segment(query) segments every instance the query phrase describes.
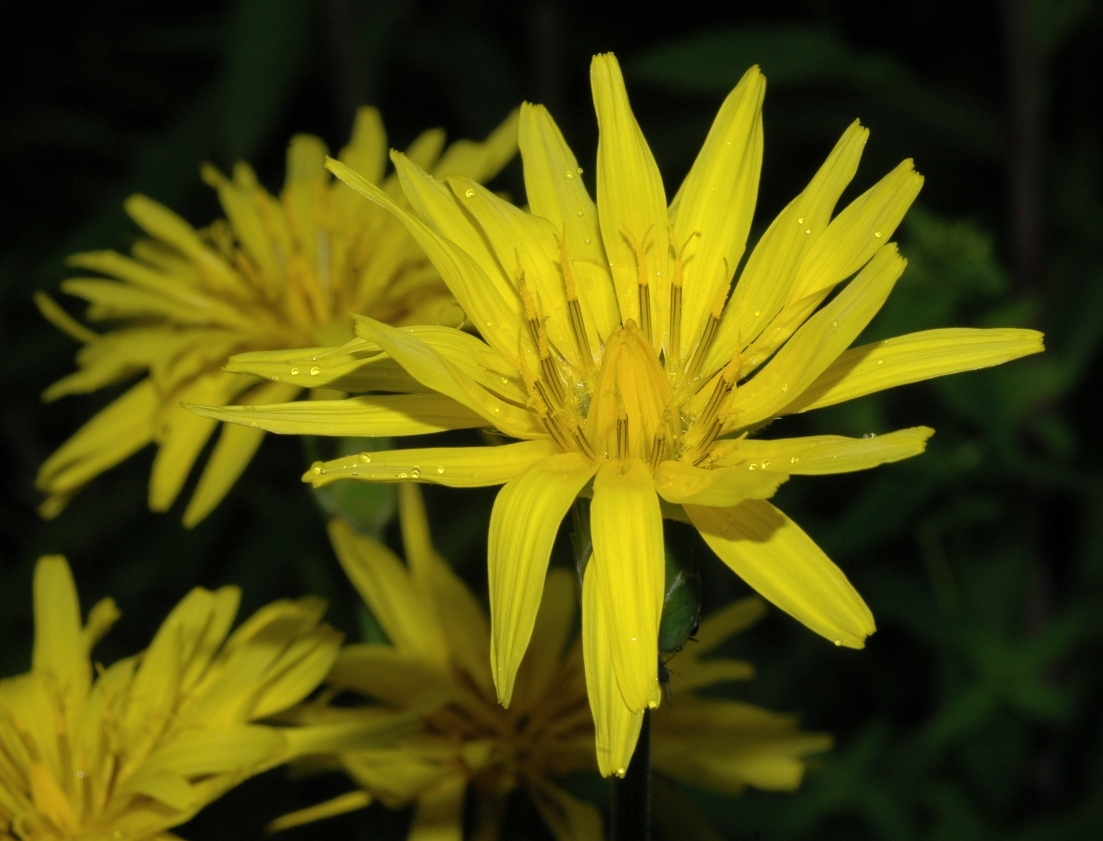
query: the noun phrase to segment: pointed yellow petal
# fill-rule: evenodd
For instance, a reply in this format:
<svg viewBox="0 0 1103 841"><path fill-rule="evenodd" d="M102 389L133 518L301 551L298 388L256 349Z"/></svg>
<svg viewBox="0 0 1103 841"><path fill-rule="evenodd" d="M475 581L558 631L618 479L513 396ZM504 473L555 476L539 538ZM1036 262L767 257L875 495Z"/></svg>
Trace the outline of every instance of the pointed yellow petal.
<svg viewBox="0 0 1103 841"><path fill-rule="evenodd" d="M365 177L369 182L378 184L382 179L387 159L387 142L385 129L378 109L365 105L357 110L353 129L349 144L342 149L339 156L340 160Z"/></svg>
<svg viewBox="0 0 1103 841"><path fill-rule="evenodd" d="M609 635L610 627L606 615L595 566L592 558L586 569L583 586L582 631L584 664L588 698L595 725L595 745L599 770L602 776L624 776L636 746L643 720L644 713L631 711L625 703L615 675Z"/></svg>
<svg viewBox="0 0 1103 841"><path fill-rule="evenodd" d="M159 396L152 380L144 379L96 415L46 460L40 469L36 481L37 488L55 494L73 492L98 474L120 462L150 442L153 437L153 421L159 402Z"/></svg>
<svg viewBox="0 0 1103 841"><path fill-rule="evenodd" d="M265 831L270 834L367 807L372 801L372 797L366 792L359 790L340 795L325 802L284 815L269 823Z"/></svg>
<svg viewBox="0 0 1103 841"><path fill-rule="evenodd" d="M331 540L342 566L397 650L443 670L447 661L448 649L439 624L422 597L413 586L409 574L399 559L383 545L358 533L338 518L330 520L328 528Z"/></svg>
<svg viewBox="0 0 1103 841"><path fill-rule="evenodd" d="M550 440L532 440L498 446L410 449L362 453L323 463L319 472L312 468L301 477L318 488L339 480L354 479L377 482L421 481L453 487L480 487L507 483L517 477L533 464L561 452Z"/></svg>
<svg viewBox="0 0 1103 841"><path fill-rule="evenodd" d="M724 427L725 431L753 425L778 414L817 379L859 334L878 311L907 264L891 244L880 249L875 257L844 290L806 322L759 373L735 391L731 404L731 414Z"/></svg>
<svg viewBox="0 0 1103 841"><path fill-rule="evenodd" d="M696 337L702 332L707 317L720 291L729 282L742 258L756 203L763 146L761 110L766 84L757 67L752 67L722 104L698 157L671 205L671 221L678 246L685 249L684 259L689 259L684 272L682 337Z"/></svg>
<svg viewBox="0 0 1103 841"><path fill-rule="evenodd" d="M76 588L68 565L64 557L57 555L39 558L33 579L35 632L32 665L33 671L51 674L66 697L69 708L75 711L83 700L89 685L91 671L83 643L80 608Z"/></svg>
<svg viewBox="0 0 1103 841"><path fill-rule="evenodd" d="M404 209L383 191L338 161L328 160L327 166L333 174L367 198L394 214L425 252L482 336L499 351L508 354L516 354L518 337L522 329L520 300L513 289L505 286L505 278L488 276L473 258L414 215Z"/></svg>
<svg viewBox="0 0 1103 841"><path fill-rule="evenodd" d="M536 462L499 492L492 511L488 541L489 598L491 611L491 661L499 701L507 707L512 696L516 672L526 651L536 619L551 551L560 523L578 494L594 474L598 465L580 453L564 453Z"/></svg>
<svg viewBox="0 0 1103 841"><path fill-rule="evenodd" d="M619 65L612 54L596 55L591 64L591 84L599 128L597 167L598 212L605 249L612 268L622 320L634 319L639 325L639 280L644 280L649 286L651 325L640 325L648 330L655 348L663 345L668 324L670 278L668 269L667 204L661 177L651 152L631 110ZM642 268L638 256L644 257Z"/></svg>
<svg viewBox="0 0 1103 841"><path fill-rule="evenodd" d="M513 706L522 710L532 709L542 701L551 681L562 664L565 644L572 628L577 601L577 591L574 574L563 569L550 569L547 574L543 595L532 633L530 643L517 676L513 698Z"/></svg>
<svg viewBox="0 0 1103 841"><path fill-rule="evenodd" d="M195 490L183 515L183 524L189 528L199 523L213 510L229 491L252 459L264 436L264 430L233 424L224 424L214 449L201 475ZM274 383L263 383L241 397L241 402L248 405L262 405L293 400L300 391L299 386Z"/></svg>
<svg viewBox="0 0 1103 841"><path fill-rule="evenodd" d="M224 367L226 371L239 374L249 374L267 379L309 388L325 387L344 392L363 392L374 391L404 393L422 391L427 389L411 377L392 359L385 355L375 343L357 337L342 345L331 348L307 348L243 353L232 356Z"/></svg>
<svg viewBox="0 0 1103 841"><path fill-rule="evenodd" d="M913 333L854 348L842 354L818 379L783 411L788 414L832 405L896 386L955 373L998 365L1017 358L1043 351L1043 335L1037 331L1007 328L997 329L948 328Z"/></svg>
<svg viewBox="0 0 1103 841"><path fill-rule="evenodd" d="M663 529L659 502L650 472L640 459L604 462L596 475L591 510L591 530L594 551L589 565L595 567L608 629L614 668L625 704L633 712L644 711L655 694L658 678L658 633L663 603L665 572Z"/></svg>
<svg viewBox="0 0 1103 841"><path fill-rule="evenodd" d="M50 296L43 292L37 290L32 297L41 314L57 328L79 342L85 343L97 340L99 335L75 320L58 304Z"/></svg>
<svg viewBox="0 0 1103 841"><path fill-rule="evenodd" d="M464 800L466 792L466 779L461 775L456 774L448 777L420 795L417 801L407 841L463 841L463 820Z"/></svg>
<svg viewBox="0 0 1103 841"><path fill-rule="evenodd" d="M225 406L221 408L188 404L186 408L203 417L251 426L281 434L383 437L425 434L453 429L475 428L486 425L486 420L450 398L439 394L382 395L335 400L303 401L262 406Z"/></svg>
<svg viewBox="0 0 1103 841"><path fill-rule="evenodd" d="M905 459L922 453L934 430L927 427L917 427L897 431L883 435L857 439L838 436L817 436L772 440L748 439L722 444L716 449L722 454L717 460L717 464L727 464L742 470L752 467L783 470L791 474L820 475L858 471Z"/></svg>
<svg viewBox="0 0 1103 841"><path fill-rule="evenodd" d="M765 501L749 500L727 509L688 505L684 509L711 549L738 575L765 598L816 632L839 645L855 648L864 647L864 639L875 630L872 614L842 572L800 528L780 511Z"/></svg>
<svg viewBox="0 0 1103 841"><path fill-rule="evenodd" d="M483 142L461 139L450 145L433 168L434 177L441 179L451 176L468 177L482 184L494 177L516 154L518 146L518 126L519 112L516 108L503 121Z"/></svg>
<svg viewBox="0 0 1103 841"><path fill-rule="evenodd" d="M755 247L724 311L717 337L703 367L703 373L707 376L728 362L739 344L744 347L752 343L788 301L802 257L826 229L836 203L855 173L869 132L855 120L843 135L805 190L776 217Z"/></svg>
<svg viewBox="0 0 1103 841"><path fill-rule="evenodd" d="M750 596L731 603L702 620L694 637L696 643L688 649L695 658L708 653L730 637L750 627L766 614L767 606L763 600L755 596Z"/></svg>
<svg viewBox="0 0 1103 841"><path fill-rule="evenodd" d="M594 324L603 342L621 322L618 303L599 227L596 207L588 193L575 158L551 116L543 106L526 103L522 105L519 135L527 198L532 213L550 221L555 231L566 235L566 246L579 287L579 299L588 322Z"/></svg>
<svg viewBox="0 0 1103 841"><path fill-rule="evenodd" d="M669 502L729 507L749 498L763 499L772 496L778 487L788 479L787 473L781 471L789 466L778 463L777 470L752 469L742 464L738 467L714 467L707 469L698 468L685 463L667 460L661 463L656 471L654 481L655 489L661 497Z"/></svg>
<svg viewBox="0 0 1103 841"><path fill-rule="evenodd" d="M105 598L96 603L89 612L87 621L82 632L82 640L85 657L88 657L93 647L110 629L117 620L121 617L121 613L113 599Z"/></svg>
<svg viewBox="0 0 1103 841"><path fill-rule="evenodd" d="M451 677L442 675L436 667L427 665L397 650L389 644L356 644L343 647L327 680L329 685L357 691L366 696L396 707L406 707L414 696L431 688L451 685Z"/></svg>

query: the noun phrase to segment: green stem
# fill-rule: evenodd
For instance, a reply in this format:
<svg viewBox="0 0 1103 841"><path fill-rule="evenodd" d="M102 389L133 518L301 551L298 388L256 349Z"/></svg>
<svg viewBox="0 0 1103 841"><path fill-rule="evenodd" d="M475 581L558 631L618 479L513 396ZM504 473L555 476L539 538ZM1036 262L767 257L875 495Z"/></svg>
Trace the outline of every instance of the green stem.
<svg viewBox="0 0 1103 841"><path fill-rule="evenodd" d="M611 841L651 841L650 786L650 733L651 729L650 714L648 709L645 713L636 749L623 779L613 778L612 787L611 822Z"/></svg>

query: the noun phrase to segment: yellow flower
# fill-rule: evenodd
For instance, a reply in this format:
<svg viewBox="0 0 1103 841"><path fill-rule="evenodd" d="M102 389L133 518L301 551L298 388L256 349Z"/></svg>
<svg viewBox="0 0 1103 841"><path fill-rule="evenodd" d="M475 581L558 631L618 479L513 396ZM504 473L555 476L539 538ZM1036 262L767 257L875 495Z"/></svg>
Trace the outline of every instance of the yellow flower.
<svg viewBox="0 0 1103 841"><path fill-rule="evenodd" d="M549 572L529 651L519 672L511 707L503 709L497 701L486 653L489 642L489 624L476 599L433 548L419 489L405 484L400 492L400 512L407 566L382 544L359 534L338 519L330 521L330 534L340 561L391 642L345 647L329 678L333 694L352 690L395 710L425 709L426 731L389 749L343 752L335 758L361 789L278 820L271 828L282 829L367 805L375 798L392 807L416 802L411 838L422 838L432 825L441 840L462 838L464 794L469 786L475 795L480 839L496 838L508 794L523 787L557 839L603 839L599 812L556 785L562 777L595 770L595 734L587 697L581 640L569 645L578 598L573 575L559 568ZM702 622L696 642L674 660L674 703L656 712L653 722L654 771L705 789L733 795L747 785L787 791L798 786L804 769L803 756L830 747L828 736L801 732L792 718L738 702L694 697L692 690L752 676L750 664L724 659L701 659L727 638L756 620L765 608L760 599L751 598L732 605ZM300 718L308 722L352 721L378 714L378 708L330 707L323 702L303 708ZM597 759L603 770L610 768L610 746L597 731Z"/></svg>
<svg viewBox="0 0 1103 841"><path fill-rule="evenodd" d="M207 804L252 775L303 754L329 751L353 738L369 746L408 733L411 721L393 718L333 728L278 728L251 723L298 704L325 676L338 654L342 635L320 622L325 603L313 598L276 602L260 610L227 638L240 599L237 588L225 587L213 592L196 588L172 611L145 652L92 672L89 651L120 615L112 599L94 605L83 628L76 589L65 558L54 556L40 558L34 576L35 637L31 672L0 681L0 839L97 839L170 839L167 829L186 821Z"/></svg>
<svg viewBox="0 0 1103 841"><path fill-rule="evenodd" d="M209 165L203 168L204 179L217 190L226 218L199 232L167 208L139 194L126 201L126 211L150 238L136 243L131 257L110 251L77 254L69 263L108 277L68 279L61 289L89 301L88 318L118 323L102 336L75 322L42 293L36 299L44 315L84 345L76 357L81 369L49 387L45 399L86 392L148 374L92 419L42 465L36 484L49 496L40 510L53 517L86 482L153 441L159 446L150 481L149 508L162 512L172 505L217 423L180 409L179 402L262 404L293 400L303 388L323 386L342 390L346 383L319 375L309 360L267 383L220 370L230 356L241 351L337 344L353 337L350 312L367 313L384 322L397 325L462 321L462 312L416 243L393 216L361 198L325 172L326 147L318 137L298 135L290 141L285 185L278 198L266 193L247 164L238 162L230 180ZM483 181L495 175L516 151L516 115L512 115L484 144L461 140L441 153L445 137L440 129L424 132L407 151L409 157L440 176L455 175ZM186 526L197 524L219 503L251 460L265 433L260 429L225 426L183 516ZM378 111L363 107L341 159L398 201L402 195L394 174L384 180L386 139Z"/></svg>
<svg viewBox="0 0 1103 841"><path fill-rule="evenodd" d="M339 177L401 218L439 270L483 339L442 327L393 328L365 316L357 320L358 339L331 352L335 360L357 353L365 376L396 364L421 386L405 394L286 406L200 410L204 415L282 432L345 435L378 435L406 418L405 434L488 425L519 441L500 446L418 449L360 455L315 465L305 478L319 485L348 477L369 481L427 481L457 487L503 484L491 517L488 554L494 676L500 700L508 705L537 614L551 548L562 518L578 495L591 495L593 554L583 586L583 638L593 652L588 691L598 702L598 728L618 734L618 756L630 757L642 711L658 703L657 642L664 583L663 516L692 523L721 560L764 597L837 645L860 648L875 626L870 611L843 574L796 524L765 500L789 477L861 470L919 454L933 431L923 426L860 440L831 436L767 440L747 437L774 419L928 378L993 365L1043 350L1041 333L1014 329L944 329L920 332L848 349L879 309L906 265L890 240L923 180L906 161L836 214L834 207L855 173L868 132L856 122L848 128L812 181L767 228L730 288L751 225L762 154L761 106L766 82L753 67L724 102L696 162L669 206L655 162L630 109L619 67L611 54L593 60L591 79L600 132L596 206L587 193L576 161L546 109L525 104L518 133L530 211L519 209L466 178L434 179L401 154L391 153L412 214L340 161L327 164ZM234 370L273 375L291 358L275 354L238 357Z"/></svg>

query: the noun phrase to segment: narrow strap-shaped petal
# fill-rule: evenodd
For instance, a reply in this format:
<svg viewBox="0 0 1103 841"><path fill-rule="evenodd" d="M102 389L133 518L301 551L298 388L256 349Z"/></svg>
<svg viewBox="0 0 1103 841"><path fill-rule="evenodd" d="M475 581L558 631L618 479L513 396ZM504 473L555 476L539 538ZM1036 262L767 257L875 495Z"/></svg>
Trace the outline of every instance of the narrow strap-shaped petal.
<svg viewBox="0 0 1103 841"><path fill-rule="evenodd" d="M658 676L658 633L663 603L665 567L662 519L658 498L650 472L640 459L606 461L599 470L595 480L591 514L593 553L590 565L595 567L609 633L609 642L618 683L626 706L635 713L646 709L656 696Z"/></svg>
<svg viewBox="0 0 1103 841"><path fill-rule="evenodd" d="M578 494L595 473L597 465L581 453L570 452L537 461L499 492L492 511L488 539L489 597L491 613L491 664L499 701L506 706L510 703L516 674L529 643L543 591L546 572L553 544L561 522Z"/></svg>
<svg viewBox="0 0 1103 841"><path fill-rule="evenodd" d="M522 106L519 136L527 198L532 213L550 221L556 230L565 236L566 246L579 287L579 300L586 317L594 323L603 342L621 322L620 312L599 225L596 206L588 193L575 157L548 111L543 106L526 103Z"/></svg>
<svg viewBox="0 0 1103 841"><path fill-rule="evenodd" d="M683 309L681 336L698 337L721 289L729 282L741 260L756 205L763 144L761 110L766 81L756 66L748 71L722 104L698 157L671 205L670 217L677 246L684 250L683 261L688 260L685 270L682 295Z"/></svg>
<svg viewBox="0 0 1103 841"><path fill-rule="evenodd" d="M643 712L632 712L625 703L616 678L609 636L609 627L593 561L587 565L583 586L582 629L583 653L587 692L595 728L595 745L599 770L604 777L614 774L623 777L636 747L643 720Z"/></svg>
<svg viewBox="0 0 1103 841"><path fill-rule="evenodd" d="M578 597L575 576L565 569L553 568L548 571L542 598L528 649L517 677L513 699L513 706L522 710L535 708L544 698L544 694L563 661L564 649L573 624Z"/></svg>
<svg viewBox="0 0 1103 841"><path fill-rule="evenodd" d="M652 325L640 325L648 330L654 347L662 347L667 329L670 281L668 268L667 203L658 167L632 112L619 65L612 54L596 55L591 64L591 84L599 128L597 168L598 212L604 245L613 273L622 321L641 322L639 280L648 283Z"/></svg>
<svg viewBox="0 0 1103 841"><path fill-rule="evenodd" d="M215 508L228 492L248 465L264 437L265 430L234 424L224 424L214 449L203 471L183 517L183 524L189 528L200 522ZM241 397L243 403L251 405L261 405L291 401L298 395L300 388L295 385L268 382L260 385Z"/></svg>
<svg viewBox="0 0 1103 841"><path fill-rule="evenodd" d="M98 334L78 322L48 295L41 291L36 291L32 297L41 314L57 328L75 340L82 343L92 342L100 338Z"/></svg>
<svg viewBox="0 0 1103 841"><path fill-rule="evenodd" d="M364 808L371 804L373 798L366 791L355 790L338 796L322 803L286 814L270 822L265 831L270 834Z"/></svg>
<svg viewBox="0 0 1103 841"><path fill-rule="evenodd" d="M947 328L908 334L857 347L845 352L828 368L795 400L784 408L784 414L801 412L832 405L897 386L955 373L993 366L1044 350L1042 333L1032 330L1008 328L987 329Z"/></svg>
<svg viewBox="0 0 1103 841"><path fill-rule="evenodd" d="M219 407L187 405L188 409L202 416L255 427L280 434L385 437L426 434L448 430L485 426L486 420L450 398L440 394L386 395L350 398L345 400L301 401L261 406L229 406Z"/></svg>
<svg viewBox="0 0 1103 841"><path fill-rule="evenodd" d="M489 423L511 436L522 438L541 437L547 433L535 413L506 401L484 387L434 347L413 334L368 318L360 318L357 323L357 331L365 337L375 341L413 377L428 387L451 398L481 416Z"/></svg>
<svg viewBox="0 0 1103 841"><path fill-rule="evenodd" d="M462 775L456 774L444 779L418 797L407 841L463 841L463 818L466 780Z"/></svg>
<svg viewBox="0 0 1103 841"><path fill-rule="evenodd" d="M351 689L399 708L407 706L415 696L431 688L452 686L452 677L441 673L436 667L425 663L408 654L400 653L391 644L351 644L342 649L327 679L328 684L345 689Z"/></svg>
<svg viewBox="0 0 1103 841"><path fill-rule="evenodd" d="M685 463L667 460L661 463L656 471L654 482L656 491L663 499L676 504L688 503L714 506L729 507L749 498L764 499L773 495L778 487L789 478L784 466L779 463L777 471L753 468L749 469L745 465L703 469Z"/></svg>
<svg viewBox="0 0 1103 841"><path fill-rule="evenodd" d="M458 140L450 145L433 168L433 177L442 178L450 176L468 177L483 184L494 177L516 154L518 146L518 131L519 109L514 109L484 141Z"/></svg>
<svg viewBox="0 0 1103 841"><path fill-rule="evenodd" d="M880 308L907 264L891 244L880 249L875 257L843 291L805 323L762 370L735 392L725 430L749 426L776 415L816 380L861 332Z"/></svg>
<svg viewBox="0 0 1103 841"><path fill-rule="evenodd" d="M338 558L350 579L397 650L426 664L445 670L448 648L438 621L412 583L409 573L399 559L383 545L358 533L338 518L333 518L328 525L329 534Z"/></svg>
<svg viewBox="0 0 1103 841"><path fill-rule="evenodd" d="M385 192L337 161L329 160L327 166L333 174L370 200L394 214L425 252L482 336L495 348L506 354L516 354L517 336L522 335L521 304L515 290L505 288L503 279L496 281L488 276L474 259L401 206Z"/></svg>
<svg viewBox="0 0 1103 841"><path fill-rule="evenodd" d="M67 561L59 555L41 557L35 567L33 591L35 631L32 664L33 671L51 674L66 698L67 713L74 716L78 713L89 686L91 671L82 640L81 613L75 584Z"/></svg>
<svg viewBox="0 0 1103 841"><path fill-rule="evenodd" d="M855 648L864 647L864 639L875 630L872 614L843 573L795 523L767 501L748 500L732 508L716 508L688 505L684 509L711 549L738 575L765 598L816 632L839 645Z"/></svg>
<svg viewBox="0 0 1103 841"><path fill-rule="evenodd" d="M714 448L718 455L717 463L744 469L748 467L784 471L789 474L820 475L858 471L905 459L922 453L934 430L927 427L915 427L877 436L854 438L839 436L814 436L773 440L743 439L737 442L723 443Z"/></svg>
<svg viewBox="0 0 1103 841"><path fill-rule="evenodd" d="M753 250L724 311L716 338L703 366L703 373L707 376L728 362L739 345L746 348L775 317L787 301L803 256L828 225L836 203L855 174L869 132L855 120L848 128L806 188L774 219Z"/></svg>
<svg viewBox="0 0 1103 841"><path fill-rule="evenodd" d="M421 481L453 487L481 487L507 483L517 477L533 464L560 453L559 447L546 438L497 446L409 449L367 452L325 462L306 472L302 478L318 488L339 480L352 479L375 482Z"/></svg>

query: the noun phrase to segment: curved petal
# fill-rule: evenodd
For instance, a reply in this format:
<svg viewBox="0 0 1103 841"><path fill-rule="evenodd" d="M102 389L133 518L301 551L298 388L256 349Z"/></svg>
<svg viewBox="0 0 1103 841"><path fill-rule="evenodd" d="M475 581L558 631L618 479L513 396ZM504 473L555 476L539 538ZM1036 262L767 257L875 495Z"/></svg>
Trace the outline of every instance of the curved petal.
<svg viewBox="0 0 1103 841"><path fill-rule="evenodd" d="M66 706L71 714L78 714L91 680L91 669L82 639L81 616L77 591L68 563L62 555L40 557L35 567L33 588L35 633L32 657L32 671L40 673L50 673L67 700Z"/></svg>
<svg viewBox="0 0 1103 841"><path fill-rule="evenodd" d="M664 542L661 512L652 477L646 465L638 458L622 461L606 461L597 473L591 507L591 531L594 552L589 565L595 567L608 629L614 668L625 704L635 713L652 705L658 686L658 634L664 596L665 570Z"/></svg>
<svg viewBox="0 0 1103 841"><path fill-rule="evenodd" d="M536 462L499 492L492 511L488 540L489 594L491 613L491 663L499 701L507 707L512 696L516 674L529 643L541 599L548 562L560 523L578 494L595 473L597 465L580 452L564 453Z"/></svg>
<svg viewBox="0 0 1103 841"><path fill-rule="evenodd" d="M993 366L1044 350L1042 333L1032 330L1005 328L995 329L948 328L907 334L854 348L845 352L812 383L803 393L782 411L786 414L802 412L831 405L897 386L946 375Z"/></svg>
<svg viewBox="0 0 1103 841"><path fill-rule="evenodd" d="M422 793L417 800L409 832L406 841L463 841L463 820L466 778L459 774L452 774Z"/></svg>
<svg viewBox="0 0 1103 841"><path fill-rule="evenodd" d="M297 434L358 437L385 437L427 434L454 429L485 427L486 420L450 398L436 393L357 397L341 400L300 401L262 406L229 406L219 407L184 404L186 408L202 417L242 424L280 434Z"/></svg>
<svg viewBox="0 0 1103 841"><path fill-rule="evenodd" d="M591 64L591 84L599 128L597 167L598 212L605 249L612 269L622 322L632 318L640 324L639 280L647 281L650 291L651 325L643 325L656 348L662 346L667 331L670 281L668 262L667 203L658 167L632 112L619 65L612 54L596 55ZM642 251L643 269L637 258L637 247Z"/></svg>
<svg viewBox="0 0 1103 841"><path fill-rule="evenodd" d="M602 776L624 776L635 749L645 714L631 711L625 703L616 678L608 633L609 628L594 564L590 562L586 569L583 586L582 632L584 665L588 698L595 725L595 745L599 770Z"/></svg>
<svg viewBox="0 0 1103 841"><path fill-rule="evenodd" d="M876 630L871 612L842 572L800 528L780 511L766 501L748 500L730 509L686 505L685 510L707 544L732 570L765 598L816 632L839 645L862 649L866 637Z"/></svg>
<svg viewBox="0 0 1103 841"><path fill-rule="evenodd" d="M766 84L758 67L751 67L724 101L696 160L671 205L670 217L677 246L686 250L684 259L691 257L685 269L682 297L683 310L681 336L693 338L702 332L707 317L720 291L729 282L742 258L756 203L763 146L761 110Z"/></svg>
<svg viewBox="0 0 1103 841"><path fill-rule="evenodd" d="M841 436L815 436L774 440L744 439L728 444L722 443L712 451L718 454L717 464L729 464L741 469L747 466L779 469L791 474L818 475L858 471L905 459L922 453L934 430L927 427L915 427L877 436L862 438L849 438Z"/></svg>
<svg viewBox="0 0 1103 841"><path fill-rule="evenodd" d="M518 146L518 131L519 109L514 109L484 141L458 140L449 146L433 168L433 177L442 178L454 175L468 177L482 184L494 177L516 154Z"/></svg>
<svg viewBox="0 0 1103 841"><path fill-rule="evenodd" d="M507 483L514 479L535 463L554 456L561 452L555 444L545 438L497 446L409 449L367 452L326 462L306 472L302 478L318 488L339 480L354 479L376 482L422 481L452 487L481 487Z"/></svg>
<svg viewBox="0 0 1103 841"><path fill-rule="evenodd" d="M680 462L664 461L659 465L654 478L654 488L665 501L678 504L687 503L712 506L729 507L749 498L762 499L772 496L778 487L788 479L787 473L761 469L756 464L749 469L745 466L700 468Z"/></svg>

